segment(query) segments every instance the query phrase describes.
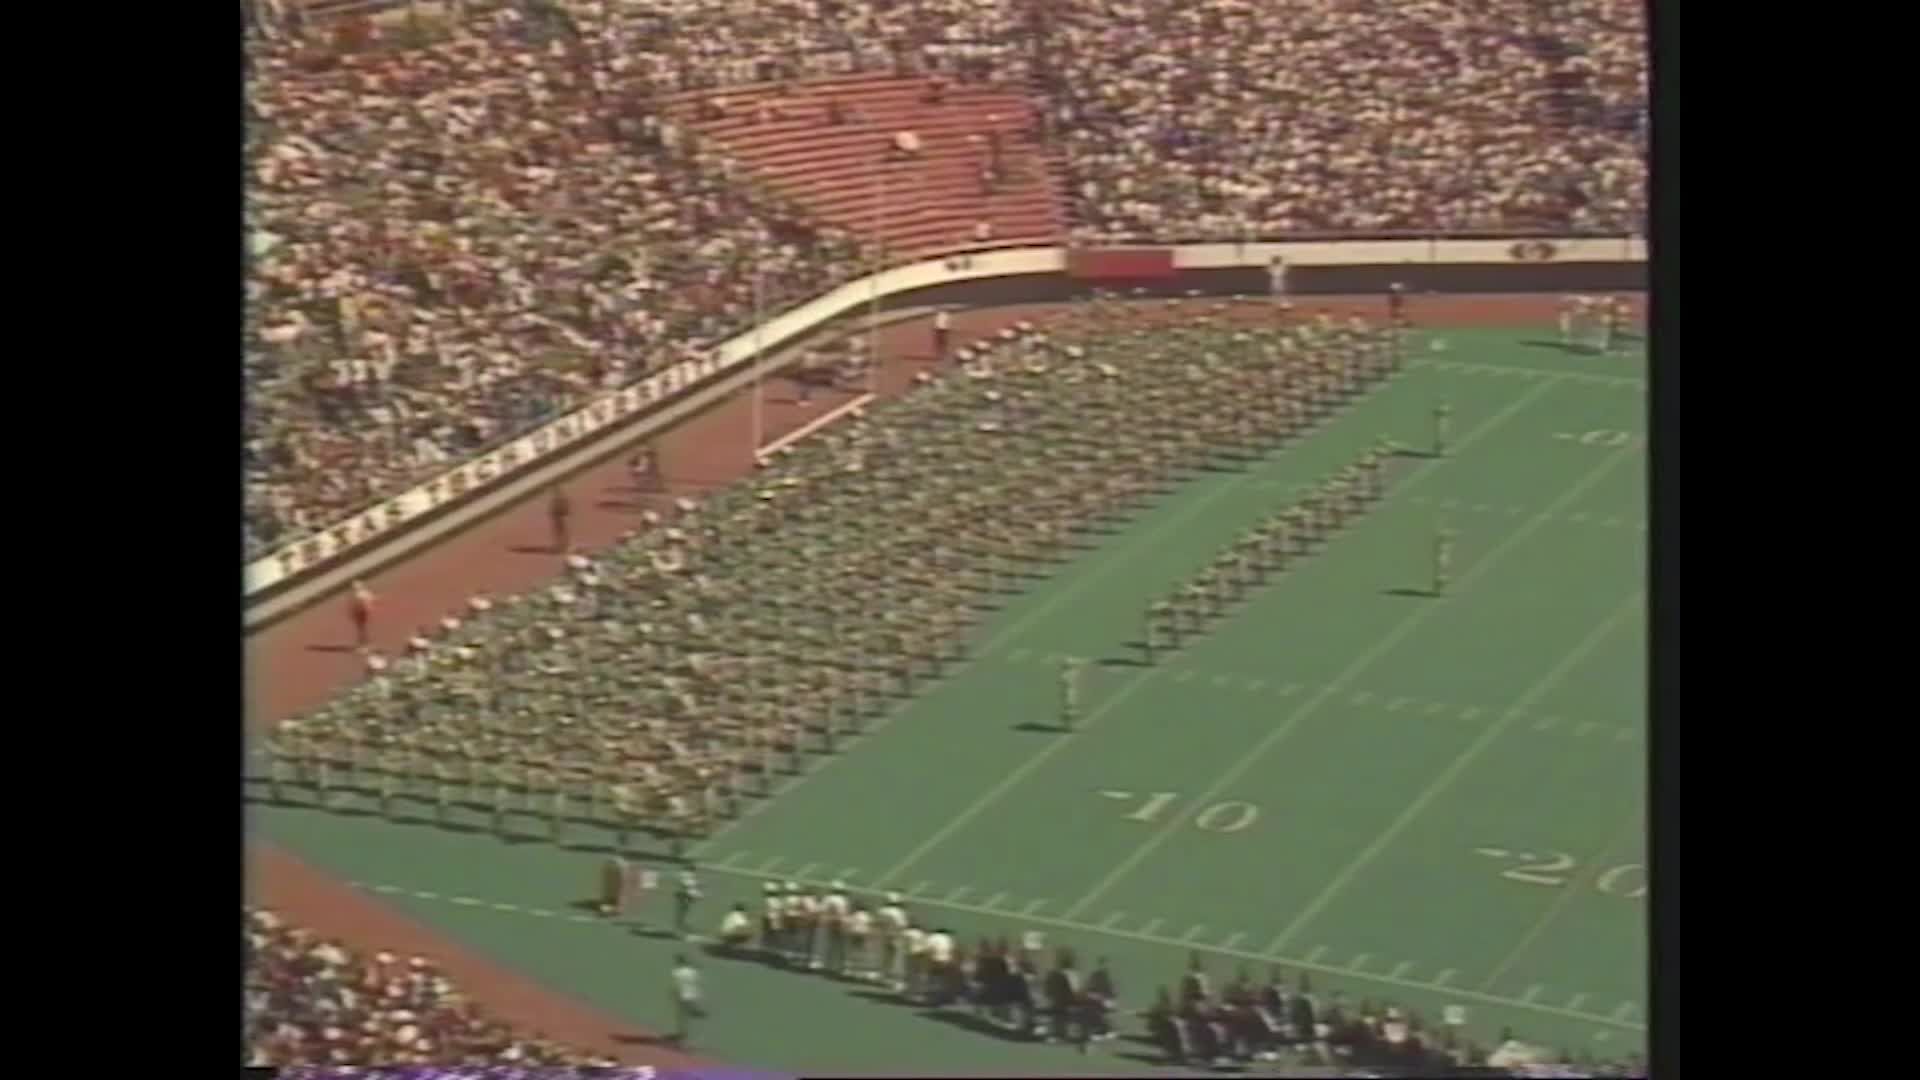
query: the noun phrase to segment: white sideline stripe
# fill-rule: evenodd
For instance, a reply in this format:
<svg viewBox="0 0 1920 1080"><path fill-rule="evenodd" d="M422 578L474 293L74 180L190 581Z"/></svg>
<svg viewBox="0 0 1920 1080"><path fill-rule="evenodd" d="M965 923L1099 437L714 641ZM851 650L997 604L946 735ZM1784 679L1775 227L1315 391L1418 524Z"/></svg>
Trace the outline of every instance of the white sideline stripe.
<svg viewBox="0 0 1920 1080"><path fill-rule="evenodd" d="M1231 948L1184 943L1168 937L1108 928L1046 916L1030 916L1030 921L1068 931L1093 934L1170 948L1195 949L1254 960L1280 960L1290 967L1412 990L1432 990L1443 985L1456 973L1450 968L1430 983L1384 975L1351 971L1315 962L1328 948L1319 946L1302 960ZM1579 1012L1573 1009L1525 1002L1483 992L1449 987L1449 995L1458 999L1515 1008L1635 1031L1645 1031L1645 1024L1619 1019L1617 1014L1633 1009L1631 1002L1615 1010L1615 1016ZM990 911L982 907L916 898L916 902L984 916L1006 917L1006 912ZM564 916L543 908L527 908L526 913L559 921L602 924L606 921L587 916ZM713 868L718 872L729 876L760 880L782 880L776 876L742 870ZM381 884L365 885L355 882L355 886L383 893L411 893L397 886ZM810 881L796 883L822 888L826 882Z"/></svg>

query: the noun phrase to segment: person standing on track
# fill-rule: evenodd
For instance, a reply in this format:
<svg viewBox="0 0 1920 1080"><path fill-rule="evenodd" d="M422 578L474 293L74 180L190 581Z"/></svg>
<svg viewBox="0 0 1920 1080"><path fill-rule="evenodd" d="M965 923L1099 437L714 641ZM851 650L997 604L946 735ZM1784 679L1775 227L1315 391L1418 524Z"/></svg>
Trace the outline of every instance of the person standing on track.
<svg viewBox="0 0 1920 1080"><path fill-rule="evenodd" d="M659 490L659 475L657 454L652 444L648 443L639 448L629 461L630 480L636 493Z"/></svg>
<svg viewBox="0 0 1920 1080"><path fill-rule="evenodd" d="M356 580L352 583L348 605L348 611L355 635L355 648L364 651L370 644L370 623L376 597L363 581Z"/></svg>
<svg viewBox="0 0 1920 1080"><path fill-rule="evenodd" d="M1275 304L1283 310L1287 309L1290 293L1290 271L1284 256L1272 256L1269 264L1270 294Z"/></svg>
<svg viewBox="0 0 1920 1080"><path fill-rule="evenodd" d="M950 307L942 307L935 316L933 330L935 354L936 364L944 364L949 356L951 322Z"/></svg>
<svg viewBox="0 0 1920 1080"><path fill-rule="evenodd" d="M555 483L549 490L549 503L548 510L553 541L553 549L556 554L564 555L572 553L572 538L570 532L570 522L571 508L570 501L563 487Z"/></svg>

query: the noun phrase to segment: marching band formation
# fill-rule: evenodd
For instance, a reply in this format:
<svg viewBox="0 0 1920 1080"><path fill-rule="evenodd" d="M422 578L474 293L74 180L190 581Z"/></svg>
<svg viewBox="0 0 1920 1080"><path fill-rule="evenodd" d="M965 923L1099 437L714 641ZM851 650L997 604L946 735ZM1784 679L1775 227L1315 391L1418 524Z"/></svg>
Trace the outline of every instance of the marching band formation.
<svg viewBox="0 0 1920 1080"><path fill-rule="evenodd" d="M268 783L277 799L373 798L390 815L410 804L446 824L462 821L509 833L533 827L558 843L583 826L612 832L622 851L634 832L664 835L677 845L699 836L813 752L830 752L873 717L963 656L970 631L1009 594L1066 559L1085 538L1196 470L1234 468L1291 439L1401 368L1398 337L1360 320L1320 315L1233 326L1223 304L1127 305L1098 299L1049 328L1025 324L956 350L956 367L924 374L918 390L774 456L753 480L645 519L646 528L596 556L570 555L567 580L527 596L475 597L466 609L418 631L404 657L370 656L368 681L313 713L280 723L267 741ZM1308 510L1318 523L1344 519L1379 482L1378 456ZM1063 708L1077 709L1078 675L1064 676Z"/></svg>

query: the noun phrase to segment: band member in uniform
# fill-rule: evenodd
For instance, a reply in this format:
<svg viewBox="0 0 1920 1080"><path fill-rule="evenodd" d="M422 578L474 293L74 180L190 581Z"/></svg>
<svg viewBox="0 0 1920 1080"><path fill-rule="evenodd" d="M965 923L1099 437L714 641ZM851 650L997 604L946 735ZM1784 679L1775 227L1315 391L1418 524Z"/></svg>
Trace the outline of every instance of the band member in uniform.
<svg viewBox="0 0 1920 1080"><path fill-rule="evenodd" d="M1404 283L1396 281L1389 284L1386 301L1389 328L1397 329L1402 325L1404 312L1406 289Z"/></svg>
<svg viewBox="0 0 1920 1080"><path fill-rule="evenodd" d="M599 907L601 914L611 917L620 914L624 905L628 880L628 863L623 857L613 856L604 864L602 869Z"/></svg>
<svg viewBox="0 0 1920 1080"><path fill-rule="evenodd" d="M1058 951L1053 970L1048 973L1045 982L1045 994L1049 1027L1047 1041L1065 1040L1077 1029L1077 1036L1074 1040L1084 1048L1086 1040L1085 1028L1078 1023L1078 1005L1081 993L1080 975L1074 970L1075 962L1071 949L1062 948Z"/></svg>
<svg viewBox="0 0 1920 1080"><path fill-rule="evenodd" d="M1444 594L1449 583L1449 572L1454 539L1454 535L1443 523L1436 532L1434 551L1433 584L1432 594L1437 597Z"/></svg>
<svg viewBox="0 0 1920 1080"><path fill-rule="evenodd" d="M629 864L626 871L626 884L623 890L620 911L622 917L632 918L637 922L643 919L649 896L659 887L659 879L657 870L638 864Z"/></svg>
<svg viewBox="0 0 1920 1080"><path fill-rule="evenodd" d="M761 950L765 959L772 960L783 957L785 951L784 932L785 923L784 912L784 898L778 882L766 882L763 887L764 897L764 909L761 924Z"/></svg>
<svg viewBox="0 0 1920 1080"><path fill-rule="evenodd" d="M1042 995L1038 970L1031 956L1023 953L1012 965L1012 973L1009 983L1009 1002L1016 1016L1015 1028L1021 1035L1031 1038L1035 1033L1039 1018L1039 1001Z"/></svg>
<svg viewBox="0 0 1920 1080"><path fill-rule="evenodd" d="M1187 1060L1191 1051L1186 1029L1168 989L1164 985L1158 990L1154 1004L1141 1014L1150 1037L1172 1063L1181 1064Z"/></svg>
<svg viewBox="0 0 1920 1080"><path fill-rule="evenodd" d="M1198 952L1190 953L1189 969L1181 980L1179 990L1179 1001L1183 1007L1198 999L1204 999L1210 996L1210 985L1205 972L1203 959Z"/></svg>
<svg viewBox="0 0 1920 1080"><path fill-rule="evenodd" d="M983 937L975 951L974 988L973 996L976 1012L995 1024L1004 1026L1006 1022L1006 983L1009 973L1004 950L989 939Z"/></svg>
<svg viewBox="0 0 1920 1080"><path fill-rule="evenodd" d="M864 980L871 975L873 958L871 944L874 932L874 916L863 903L855 903L847 917L845 932L846 952L843 974L851 978Z"/></svg>
<svg viewBox="0 0 1920 1080"><path fill-rule="evenodd" d="M675 893L675 931L684 937L688 932L688 922L693 906L702 896L696 876L692 871L686 871L681 873Z"/></svg>
<svg viewBox="0 0 1920 1080"><path fill-rule="evenodd" d="M699 973L683 954L676 957L671 979L671 995L675 1020L672 1041L683 1047L687 1045L690 1032L690 1020L704 1018L705 1012L701 998Z"/></svg>
<svg viewBox="0 0 1920 1080"><path fill-rule="evenodd" d="M1061 674L1061 722L1063 729L1070 731L1075 728L1080 714L1081 684L1086 661L1070 656L1062 661Z"/></svg>
<svg viewBox="0 0 1920 1080"><path fill-rule="evenodd" d="M904 989L904 939L909 920L898 893L890 892L885 896L885 902L878 912L878 927L880 958L876 971L876 981L890 982L897 991Z"/></svg>
<svg viewBox="0 0 1920 1080"><path fill-rule="evenodd" d="M737 903L722 919L719 930L719 947L723 954L730 956L744 955L751 944L753 935L752 922L744 903Z"/></svg>
<svg viewBox="0 0 1920 1080"><path fill-rule="evenodd" d="M557 484L550 487L549 491L548 512L552 535L554 552L561 555L570 554L572 550L572 540L570 530L571 505L565 490Z"/></svg>
<svg viewBox="0 0 1920 1080"><path fill-rule="evenodd" d="M1172 606L1162 599L1153 603L1148 611L1145 623L1144 649L1147 663L1151 665L1156 663L1160 653L1171 646L1173 637L1172 626Z"/></svg>
<svg viewBox="0 0 1920 1080"><path fill-rule="evenodd" d="M903 977L898 984L898 991L911 1002L919 1000L923 990L926 959L926 933L912 922L908 922L901 935L901 946L903 969Z"/></svg>
<svg viewBox="0 0 1920 1080"><path fill-rule="evenodd" d="M356 649L366 650L370 641L370 624L376 597L363 581L356 580L352 583L348 606L349 618L354 629Z"/></svg>
<svg viewBox="0 0 1920 1080"><path fill-rule="evenodd" d="M1450 405L1443 399L1436 403L1434 411L1434 441L1433 457L1445 456L1449 431Z"/></svg>
<svg viewBox="0 0 1920 1080"><path fill-rule="evenodd" d="M936 1008L944 1007L957 996L959 983L956 961L955 943L950 932L944 928L938 928L925 936L925 962L923 987L929 1006Z"/></svg>
<svg viewBox="0 0 1920 1080"><path fill-rule="evenodd" d="M836 977L845 975L847 968L847 935L846 922L850 909L843 882L836 880L831 884L830 891L822 903L820 916L824 935L824 957L825 969Z"/></svg>
<svg viewBox="0 0 1920 1080"><path fill-rule="evenodd" d="M1085 1021L1091 1041L1106 1041L1114 1037L1108 1017L1112 1008L1118 999L1117 985L1111 973L1108 959L1102 956L1097 962L1095 970L1089 975L1084 993L1087 1006L1087 1017Z"/></svg>
<svg viewBox="0 0 1920 1080"><path fill-rule="evenodd" d="M786 913L790 935L789 956L792 963L802 968L815 969L819 966L814 953L818 908L816 898L808 891L790 881L786 883L787 900Z"/></svg>

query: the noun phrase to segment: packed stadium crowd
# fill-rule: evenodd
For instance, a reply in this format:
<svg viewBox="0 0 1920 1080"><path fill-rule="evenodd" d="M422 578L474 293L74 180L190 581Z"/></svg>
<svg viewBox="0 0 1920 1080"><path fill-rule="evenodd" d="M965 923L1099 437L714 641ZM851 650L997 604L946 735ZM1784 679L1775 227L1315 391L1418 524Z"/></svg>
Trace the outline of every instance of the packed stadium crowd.
<svg viewBox="0 0 1920 1080"><path fill-rule="evenodd" d="M1064 0L1056 5L1058 62L1044 77L1064 138L1079 238L1181 241L1265 236L1316 230L1528 228L1638 231L1645 204L1646 54L1643 5L1629 0L1402 2L1351 0L1293 4L1159 0Z"/></svg>
<svg viewBox="0 0 1920 1080"><path fill-rule="evenodd" d="M1036 6L1004 0L818 0L746 4L705 0L666 8L593 0L581 3L460 3L440 14L450 32L414 48L342 48L318 27L293 31L295 4L260 5L247 52L249 274L245 353L248 556L325 527L506 435L744 327L755 313L817 294L865 266L856 239L786 202L662 107L669 96L698 91L723 108L729 86L865 71L1040 84L1082 238L1223 239L1300 230L1507 227L1635 229L1644 203L1645 58L1640 6L1620 0L1571 0L1542 17L1531 0L1397 4L1363 0L1280 6L1140 0L1068 0Z"/></svg>
<svg viewBox="0 0 1920 1080"><path fill-rule="evenodd" d="M379 952L370 956L287 922L273 911L248 907L243 914L247 963L244 992L243 1023L248 1065L273 1067L399 1065L417 1064L538 1067L548 1076L573 1076L575 1069L618 1065L615 1060L574 1050L540 1036L517 1032L468 1001L430 959Z"/></svg>

